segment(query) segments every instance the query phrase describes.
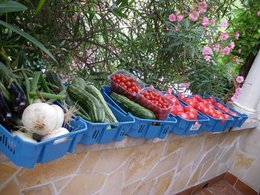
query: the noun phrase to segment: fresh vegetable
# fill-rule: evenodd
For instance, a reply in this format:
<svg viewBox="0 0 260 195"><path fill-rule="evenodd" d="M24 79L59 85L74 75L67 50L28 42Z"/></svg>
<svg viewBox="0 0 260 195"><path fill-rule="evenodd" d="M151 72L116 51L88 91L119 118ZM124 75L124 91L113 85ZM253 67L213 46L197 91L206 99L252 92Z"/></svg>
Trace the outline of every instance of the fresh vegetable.
<svg viewBox="0 0 260 195"><path fill-rule="evenodd" d="M13 82L8 86L8 90L11 96L11 108L14 112L18 114L22 114L27 105L27 100L26 95L23 90L22 90L20 86L17 85L17 83Z"/></svg>
<svg viewBox="0 0 260 195"><path fill-rule="evenodd" d="M107 120L107 121L112 122L118 122L116 118L109 107L108 106L100 91L94 86L92 85L86 85L85 90L90 93L97 98L102 105L103 105L105 113Z"/></svg>
<svg viewBox="0 0 260 195"><path fill-rule="evenodd" d="M67 89L67 91L69 95L72 99L74 101L86 111L87 111L91 119L91 121L96 122L104 122L105 120L105 111L103 106L98 100L98 99L88 92L83 89L82 87L75 85L69 85Z"/></svg>
<svg viewBox="0 0 260 195"><path fill-rule="evenodd" d="M238 114L237 113L232 111L228 108L226 107L221 103L216 102L212 104L221 110L234 116L238 116Z"/></svg>
<svg viewBox="0 0 260 195"><path fill-rule="evenodd" d="M50 105L55 109L57 118L55 129L58 129L62 127L64 120L64 114L63 110L60 106L56 105Z"/></svg>
<svg viewBox="0 0 260 195"><path fill-rule="evenodd" d="M132 101L126 97L125 96L114 93L111 93L111 98L117 102L126 112L129 112L138 117L146 119L156 119L156 118L155 114L151 111L136 103Z"/></svg>
<svg viewBox="0 0 260 195"><path fill-rule="evenodd" d="M90 121L91 119L88 113L76 103L72 100L68 93L66 93L66 96L65 100L66 104L70 107L74 107L76 108L76 112L75 110L74 114L82 117L83 119L88 120Z"/></svg>
<svg viewBox="0 0 260 195"><path fill-rule="evenodd" d="M36 133L41 135L45 135L56 129L56 128L59 122L60 125L60 115L58 116L56 109L50 105L46 103L34 103L30 105L24 110L24 111L22 115L22 122L24 127L30 132Z"/></svg>
<svg viewBox="0 0 260 195"><path fill-rule="evenodd" d="M2 91L0 89L0 123L4 125L5 127L9 129L11 126L12 128L13 120L13 115L10 110L8 106L5 101Z"/></svg>
<svg viewBox="0 0 260 195"><path fill-rule="evenodd" d="M157 93L154 91L150 89L146 90L142 92L141 93L142 96L147 100L148 100L148 103L151 103L162 109L169 109L170 106L172 106L163 96L162 94Z"/></svg>
<svg viewBox="0 0 260 195"><path fill-rule="evenodd" d="M61 127L53 131L49 134L45 135L41 140L41 141L45 141L56 137L64 135L69 133L69 131L65 128ZM67 140L66 136L65 138L62 138L54 141L54 144L57 144L63 142Z"/></svg>
<svg viewBox="0 0 260 195"><path fill-rule="evenodd" d="M87 85L87 84L83 78L79 77L78 77L76 78L72 81L73 86L74 85L76 85L82 87L84 90L85 88Z"/></svg>
<svg viewBox="0 0 260 195"><path fill-rule="evenodd" d="M129 77L123 74L116 74L112 76L111 79L113 81L119 85L130 93L134 94L139 92L138 91L141 89L140 87L137 83L135 79L131 77Z"/></svg>
<svg viewBox="0 0 260 195"><path fill-rule="evenodd" d="M37 141L32 138L29 134L21 132L22 131L15 131L11 134L14 136L18 136L19 137L24 141L33 143L37 143Z"/></svg>
<svg viewBox="0 0 260 195"><path fill-rule="evenodd" d="M211 104L211 102L216 102L212 99L204 99L200 96L198 95L194 95L188 98L183 95L181 95L182 100L184 101L192 107L193 107L198 110L204 114L205 114L217 119L228 119L231 117L228 115L223 113L222 111L215 108L214 105ZM224 105L221 105L221 109L222 107ZM225 120L222 121L225 122Z"/></svg>

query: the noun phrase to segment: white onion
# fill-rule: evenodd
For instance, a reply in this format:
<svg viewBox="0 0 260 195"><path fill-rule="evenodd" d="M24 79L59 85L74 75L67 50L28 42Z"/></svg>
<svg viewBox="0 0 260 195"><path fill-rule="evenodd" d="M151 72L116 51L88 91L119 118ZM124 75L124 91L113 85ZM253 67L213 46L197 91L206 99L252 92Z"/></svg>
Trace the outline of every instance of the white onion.
<svg viewBox="0 0 260 195"><path fill-rule="evenodd" d="M44 136L41 140L42 141L49 140L49 139L57 137L63 135L68 134L69 132L66 128L62 128L62 127L53 131L49 134ZM54 144L57 144L62 142L66 140L68 138L66 137L59 139L54 141Z"/></svg>
<svg viewBox="0 0 260 195"><path fill-rule="evenodd" d="M31 137L27 134L20 131L15 131L11 134L14 136L19 136L22 140L33 143L37 143L37 141L33 139L31 138L33 137Z"/></svg>
<svg viewBox="0 0 260 195"><path fill-rule="evenodd" d="M22 121L23 125L28 131L36 133L40 135L45 135L49 133L54 130L55 130L57 120L57 116L56 111L53 107L46 103L34 103L30 105L24 110L22 117Z"/></svg>
<svg viewBox="0 0 260 195"><path fill-rule="evenodd" d="M56 123L55 129L57 129L61 128L64 121L64 114L63 110L60 106L56 105L51 105L56 111L57 120Z"/></svg>

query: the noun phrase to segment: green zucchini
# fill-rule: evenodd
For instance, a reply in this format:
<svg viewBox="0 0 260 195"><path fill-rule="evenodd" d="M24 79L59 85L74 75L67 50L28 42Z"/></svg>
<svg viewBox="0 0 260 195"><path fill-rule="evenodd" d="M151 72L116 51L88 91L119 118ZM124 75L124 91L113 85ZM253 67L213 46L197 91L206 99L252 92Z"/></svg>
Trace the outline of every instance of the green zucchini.
<svg viewBox="0 0 260 195"><path fill-rule="evenodd" d="M108 106L105 100L100 92L95 86L91 85L86 85L85 90L90 93L98 99L103 106L105 111L106 119L107 117L108 121L113 122L118 122L116 118L109 107Z"/></svg>
<svg viewBox="0 0 260 195"><path fill-rule="evenodd" d="M72 81L73 86L74 85L76 85L82 87L84 90L86 86L87 85L84 79L80 77L78 77L76 78Z"/></svg>
<svg viewBox="0 0 260 195"><path fill-rule="evenodd" d="M69 85L67 89L67 91L72 100L74 101L81 107L86 111L87 111L90 117L92 122L104 122L105 120L105 113L104 109L102 105L93 95L86 91L81 87L76 85Z"/></svg>
<svg viewBox="0 0 260 195"><path fill-rule="evenodd" d="M156 119L156 117L154 113L150 110L132 101L126 97L125 96L114 93L111 93L111 98L117 102L126 112L129 112L138 117L146 119Z"/></svg>
<svg viewBox="0 0 260 195"><path fill-rule="evenodd" d="M87 112L73 101L69 95L70 94L66 93L66 97L65 100L66 104L70 107L76 107L77 111L76 110L75 115L81 116L83 118L87 120L91 120L91 119Z"/></svg>

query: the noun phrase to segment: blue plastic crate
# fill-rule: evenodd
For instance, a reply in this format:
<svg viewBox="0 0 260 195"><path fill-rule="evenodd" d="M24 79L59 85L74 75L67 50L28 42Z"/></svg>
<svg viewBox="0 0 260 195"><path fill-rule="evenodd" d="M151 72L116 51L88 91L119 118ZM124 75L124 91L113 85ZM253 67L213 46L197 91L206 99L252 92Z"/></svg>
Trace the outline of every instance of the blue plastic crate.
<svg viewBox="0 0 260 195"><path fill-rule="evenodd" d="M171 130L172 133L179 135L195 135L200 133L204 124L205 123L209 121L209 118L200 112L198 111L198 120L188 120L176 115L171 114L169 118L173 117L177 119L177 123L175 127L172 129ZM185 107L185 106L189 105L184 102L180 100L180 104ZM161 92L164 94L165 94L165 92Z"/></svg>
<svg viewBox="0 0 260 195"><path fill-rule="evenodd" d="M229 109L233 112L237 113L238 115L239 116L234 116L228 113L225 114L229 114L234 120L232 121L234 122L229 124L229 128L236 127L241 127L246 120L247 120L248 116L246 114L242 114L237 111L234 109L225 104L216 97L213 97L217 100L215 101L224 105L223 106Z"/></svg>
<svg viewBox="0 0 260 195"><path fill-rule="evenodd" d="M133 125L135 123L135 119L130 115L125 115L123 114L115 108L108 103L108 105L115 116L117 118L118 122L95 123L85 120L84 120L88 127L88 129L84 135L83 136L80 142L81 144L90 145L97 143L104 144L104 143L108 143L114 141L121 141Z"/></svg>
<svg viewBox="0 0 260 195"><path fill-rule="evenodd" d="M174 115L170 115L170 117L174 116L177 120L177 125L174 129L170 130L175 134L180 135L196 135L200 133L203 129L204 124L208 122L210 120L209 118L198 111L198 120L188 120L183 118L179 116Z"/></svg>
<svg viewBox="0 0 260 195"><path fill-rule="evenodd" d="M144 119L134 116L131 114L129 114L135 118L135 122L132 126L130 131L127 132L127 135L134 138L161 138L161 139L165 138L169 131L176 125L177 121L174 117L168 117L168 120L162 121L164 120L152 120ZM110 98L111 91L109 86L103 86L102 89L102 94L107 102L119 110L119 111L125 115L127 115L127 113L115 102L114 102L112 98Z"/></svg>
<svg viewBox="0 0 260 195"><path fill-rule="evenodd" d="M63 156L68 152L72 153L82 137L87 128L86 124L79 118L75 118L70 121L67 129L71 132L70 133L47 140L36 143L27 142L18 137L19 136L14 136L1 125L0 126L0 149L14 164L18 166L22 166L28 168L33 168L36 163L45 163L59 158Z"/></svg>

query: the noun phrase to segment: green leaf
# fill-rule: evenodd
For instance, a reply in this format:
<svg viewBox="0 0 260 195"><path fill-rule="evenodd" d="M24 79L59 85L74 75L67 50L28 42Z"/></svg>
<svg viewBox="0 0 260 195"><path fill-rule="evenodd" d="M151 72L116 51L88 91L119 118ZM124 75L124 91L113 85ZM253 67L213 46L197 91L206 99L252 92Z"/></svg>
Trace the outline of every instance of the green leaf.
<svg viewBox="0 0 260 195"><path fill-rule="evenodd" d="M27 9L27 7L26 7L22 4L15 1L6 1L8 2L4 2L0 3L0 13L16 12L23 11Z"/></svg>
<svg viewBox="0 0 260 195"><path fill-rule="evenodd" d="M36 8L35 13L36 14L40 11L46 0L40 0Z"/></svg>
<svg viewBox="0 0 260 195"><path fill-rule="evenodd" d="M7 66L0 61L0 73L2 70L2 74L3 73L6 75L8 75L13 78L20 78L12 72Z"/></svg>
<svg viewBox="0 0 260 195"><path fill-rule="evenodd" d="M57 63L56 59L54 57L46 47L41 43L35 39L35 38L23 31L22 31L16 27L1 20L0 21L0 25L1 25L13 31L22 36L31 42L36 46L39 48L49 56Z"/></svg>

